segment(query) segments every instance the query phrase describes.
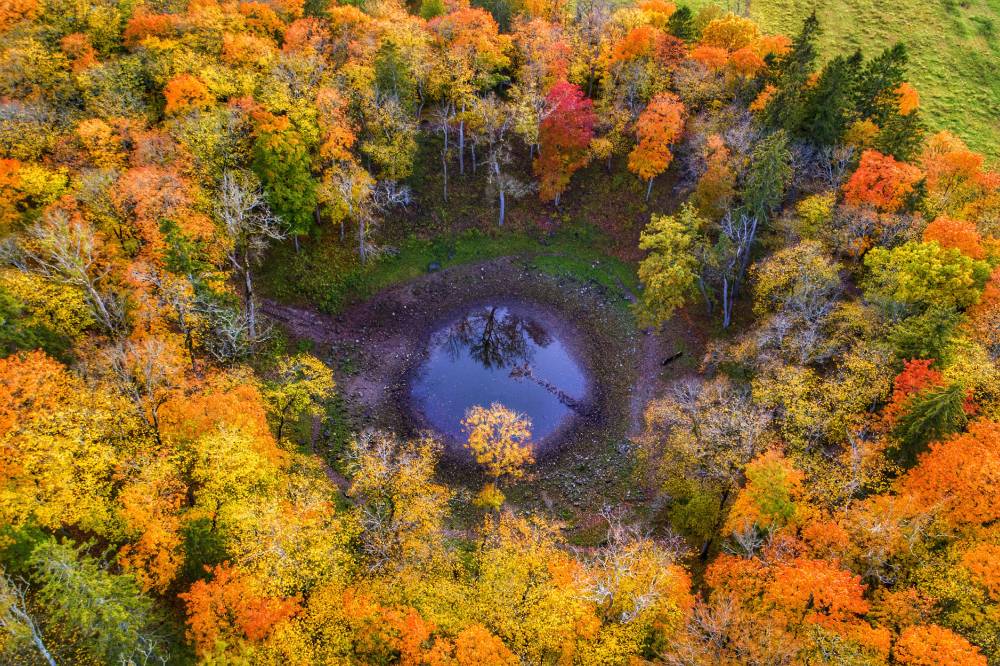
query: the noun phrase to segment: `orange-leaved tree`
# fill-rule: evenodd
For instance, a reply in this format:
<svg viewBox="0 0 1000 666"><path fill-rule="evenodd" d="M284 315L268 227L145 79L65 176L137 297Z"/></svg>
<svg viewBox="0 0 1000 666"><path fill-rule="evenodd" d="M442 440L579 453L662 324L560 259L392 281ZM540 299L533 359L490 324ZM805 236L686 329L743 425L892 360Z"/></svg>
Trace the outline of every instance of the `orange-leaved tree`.
<svg viewBox="0 0 1000 666"><path fill-rule="evenodd" d="M628 169L647 182L646 199L649 199L654 178L668 168L673 158L671 150L673 144L680 136L683 130L685 110L684 106L677 96L670 93L661 93L653 98L637 120L636 127L638 143L629 156Z"/></svg>
<svg viewBox="0 0 1000 666"><path fill-rule="evenodd" d="M190 110L210 107L216 101L205 84L199 78L189 74L182 74L169 81L164 89L164 96L166 100L164 111L167 115L176 115Z"/></svg>
<svg viewBox="0 0 1000 666"><path fill-rule="evenodd" d="M935 241L944 248L956 248L964 254L974 259L984 259L987 255L982 243L982 238L974 223L963 220L951 218L943 215L938 217L925 228L922 239L926 242Z"/></svg>
<svg viewBox="0 0 1000 666"><path fill-rule="evenodd" d="M980 419L970 424L967 432L930 445L929 450L920 456L918 464L899 480L901 492L911 494L921 507L939 509L950 522L958 526L985 525L1000 519L1000 423L986 419Z"/></svg>
<svg viewBox="0 0 1000 666"><path fill-rule="evenodd" d="M300 611L299 599L266 596L254 589L254 580L227 562L211 570L211 579L196 581L187 592L177 595L185 602L189 638L194 642L197 653L205 658L221 647L237 647L241 641L260 642L269 637L278 625L296 615Z"/></svg>
<svg viewBox="0 0 1000 666"><path fill-rule="evenodd" d="M845 201L852 205L867 205L883 212L896 212L906 204L907 198L913 191L916 184L921 178L921 171L913 166L898 161L891 156L882 154L874 150L867 150L863 153L858 167L843 188Z"/></svg>
<svg viewBox="0 0 1000 666"><path fill-rule="evenodd" d="M910 666L986 666L987 660L978 649L961 636L948 629L935 625L919 625L908 627L902 631L894 647L893 655L898 663Z"/></svg>

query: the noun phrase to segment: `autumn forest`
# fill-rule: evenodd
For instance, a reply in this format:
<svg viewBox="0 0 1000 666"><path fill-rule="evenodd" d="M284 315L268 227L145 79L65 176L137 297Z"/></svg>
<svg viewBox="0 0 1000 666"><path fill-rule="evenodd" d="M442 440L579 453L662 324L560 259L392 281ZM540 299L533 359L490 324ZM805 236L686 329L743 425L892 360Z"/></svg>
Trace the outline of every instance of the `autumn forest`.
<svg viewBox="0 0 1000 666"><path fill-rule="evenodd" d="M789 35L765 33L750 17L750 4L652 0L216 0L0 0L0 664L75 664L733 665L982 666L1000 663L1000 172L974 126L944 132L921 104L906 36L875 51L819 46L825 26L812 13Z"/></svg>

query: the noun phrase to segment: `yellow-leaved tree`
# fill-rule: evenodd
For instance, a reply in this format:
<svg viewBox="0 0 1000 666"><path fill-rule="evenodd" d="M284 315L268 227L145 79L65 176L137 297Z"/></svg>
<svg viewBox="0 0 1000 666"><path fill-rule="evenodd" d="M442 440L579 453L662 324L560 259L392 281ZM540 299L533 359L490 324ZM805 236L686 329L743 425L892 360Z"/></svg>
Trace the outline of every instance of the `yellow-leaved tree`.
<svg viewBox="0 0 1000 666"><path fill-rule="evenodd" d="M486 472L492 479L481 491L478 500L481 505L497 508L502 504L504 497L498 486L501 480L507 478L517 479L523 475L525 466L534 462L531 434L531 422L529 418L510 409L499 403L492 403L489 407L475 406L468 410L461 424L467 435L466 446L473 454L477 462L484 467Z"/></svg>
<svg viewBox="0 0 1000 666"><path fill-rule="evenodd" d="M263 395L267 402L269 415L275 424L278 444L282 443L286 425L292 424L304 414L321 415L323 403L334 394L334 382L332 372L323 362L309 354L303 353L281 359L263 388Z"/></svg>

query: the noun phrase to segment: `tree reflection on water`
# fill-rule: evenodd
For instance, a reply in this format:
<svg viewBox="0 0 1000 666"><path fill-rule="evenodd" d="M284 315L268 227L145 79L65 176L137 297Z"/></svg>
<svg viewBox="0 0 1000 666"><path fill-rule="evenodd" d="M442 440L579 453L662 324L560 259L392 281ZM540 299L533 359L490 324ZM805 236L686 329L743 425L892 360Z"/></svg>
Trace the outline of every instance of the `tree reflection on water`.
<svg viewBox="0 0 1000 666"><path fill-rule="evenodd" d="M527 365L532 361L533 347L529 344L529 340L539 347L546 347L553 341L548 332L535 321L517 315L502 307L492 306L468 314L446 330L445 346L454 360L467 350L471 357L487 368L501 368Z"/></svg>

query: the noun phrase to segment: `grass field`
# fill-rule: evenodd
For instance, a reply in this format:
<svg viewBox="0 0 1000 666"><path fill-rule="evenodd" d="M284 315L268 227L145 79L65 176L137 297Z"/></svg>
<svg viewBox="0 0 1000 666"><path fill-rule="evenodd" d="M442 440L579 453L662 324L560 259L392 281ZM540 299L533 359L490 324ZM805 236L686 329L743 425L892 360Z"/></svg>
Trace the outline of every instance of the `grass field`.
<svg viewBox="0 0 1000 666"><path fill-rule="evenodd" d="M397 254L379 257L364 265L358 263L352 246L339 244L334 241L311 243L298 255L287 245L276 248L270 255L261 275L264 292L269 296L287 301L309 301L328 313L336 313L351 303L366 299L388 287L425 274L433 262L444 268L512 255L530 256L530 266L549 274L597 284L611 292L639 289L633 267L606 254L601 248L606 245L606 239L600 231L588 225L571 225L545 238L516 231L486 234L473 230L432 240L415 237L405 239L399 245Z"/></svg>
<svg viewBox="0 0 1000 666"><path fill-rule="evenodd" d="M994 165L1000 164L1000 0L749 0L751 16L768 32L796 34L804 17L815 7L824 32L821 41L823 59L859 46L869 57L896 41L904 41L911 55L910 78L921 94L925 120L932 130L948 129L962 137L970 147L987 155ZM726 1L693 0L692 7L714 4L727 8Z"/></svg>

